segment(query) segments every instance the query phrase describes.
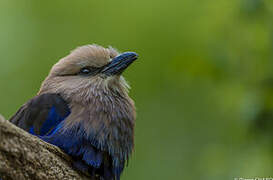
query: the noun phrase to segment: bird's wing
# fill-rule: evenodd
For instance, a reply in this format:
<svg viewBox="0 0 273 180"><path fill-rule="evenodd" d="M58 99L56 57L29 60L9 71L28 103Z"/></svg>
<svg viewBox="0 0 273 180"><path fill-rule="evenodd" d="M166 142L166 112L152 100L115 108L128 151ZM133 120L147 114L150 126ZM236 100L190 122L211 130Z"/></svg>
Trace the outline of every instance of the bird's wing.
<svg viewBox="0 0 273 180"><path fill-rule="evenodd" d="M98 146L98 142L95 142L87 137L82 124L80 123L76 126L72 128L66 129L64 127L66 117L70 114L70 109L62 97L56 94L43 94L35 97L22 106L10 120L13 123L19 127L33 134L38 136L43 140L60 148L65 152L73 157L75 160L74 167L82 171L88 170L91 174L99 174L106 180L114 179L118 180L125 164L123 162L119 168L113 167L112 162L112 157Z"/></svg>
<svg viewBox="0 0 273 180"><path fill-rule="evenodd" d="M14 124L32 134L42 136L50 134L57 126L63 120L70 114L70 110L67 104L61 96L57 94L43 94L35 97L22 106L10 120Z"/></svg>

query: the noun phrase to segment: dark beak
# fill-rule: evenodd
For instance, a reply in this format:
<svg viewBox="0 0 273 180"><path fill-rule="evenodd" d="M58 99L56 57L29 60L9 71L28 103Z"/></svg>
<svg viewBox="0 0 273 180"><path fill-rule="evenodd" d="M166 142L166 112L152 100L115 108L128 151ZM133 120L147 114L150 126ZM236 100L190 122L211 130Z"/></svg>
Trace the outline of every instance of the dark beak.
<svg viewBox="0 0 273 180"><path fill-rule="evenodd" d="M138 58L138 55L136 53L132 52L126 52L124 53L119 55L112 59L112 61L103 68L101 72L102 73L108 76L114 75L118 75L122 74L123 71L132 63Z"/></svg>

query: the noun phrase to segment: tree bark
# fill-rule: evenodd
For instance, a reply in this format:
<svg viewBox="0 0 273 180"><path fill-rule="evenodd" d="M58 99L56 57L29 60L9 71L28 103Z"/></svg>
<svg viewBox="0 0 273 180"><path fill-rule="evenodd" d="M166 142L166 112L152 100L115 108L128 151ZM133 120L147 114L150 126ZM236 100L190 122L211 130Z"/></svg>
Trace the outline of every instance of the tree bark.
<svg viewBox="0 0 273 180"><path fill-rule="evenodd" d="M31 179L40 180L49 180L84 179L91 179L91 178L73 169L71 165L71 160L69 156L62 152L59 148L47 143L17 127L5 119L0 115L0 180L8 180L12 179L17 180Z"/></svg>

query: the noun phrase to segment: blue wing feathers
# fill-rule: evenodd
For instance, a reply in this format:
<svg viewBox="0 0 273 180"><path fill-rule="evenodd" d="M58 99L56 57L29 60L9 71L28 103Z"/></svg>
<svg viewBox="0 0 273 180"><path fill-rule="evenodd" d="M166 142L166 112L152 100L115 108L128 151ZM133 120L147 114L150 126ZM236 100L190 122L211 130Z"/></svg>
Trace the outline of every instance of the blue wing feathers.
<svg viewBox="0 0 273 180"><path fill-rule="evenodd" d="M33 134L38 135L44 135L48 133L53 129L63 120L70 114L70 110L67 103L63 99L60 95L56 94L43 94L33 98L21 107L16 113L13 117L11 117L10 121L21 128Z"/></svg>
<svg viewBox="0 0 273 180"><path fill-rule="evenodd" d="M40 130L40 135L43 136L47 134L50 135L53 131L54 133L54 129L56 129L57 125L61 123L60 122L64 120L68 115L67 113L65 116L61 116L56 110L55 106L52 106L48 114L48 116L46 120L43 124Z"/></svg>
<svg viewBox="0 0 273 180"><path fill-rule="evenodd" d="M59 147L65 151L68 154L73 156L82 157L82 160L86 162L88 164L96 168L99 168L102 163L103 157L102 153L94 148L86 139L83 135L81 135L78 133L74 133L72 132L76 130L75 129L68 131L70 130L63 130L62 128L65 122L61 122L57 127L50 135L46 136L41 136L41 140L42 139L47 142L55 145Z"/></svg>
<svg viewBox="0 0 273 180"><path fill-rule="evenodd" d="M58 115L54 106L52 106L48 114L48 116L46 120L43 124L40 130L40 135L42 136L46 134L51 130L53 129L51 128L56 128L56 127L60 122L60 121L64 119L65 118L62 118L59 114Z"/></svg>

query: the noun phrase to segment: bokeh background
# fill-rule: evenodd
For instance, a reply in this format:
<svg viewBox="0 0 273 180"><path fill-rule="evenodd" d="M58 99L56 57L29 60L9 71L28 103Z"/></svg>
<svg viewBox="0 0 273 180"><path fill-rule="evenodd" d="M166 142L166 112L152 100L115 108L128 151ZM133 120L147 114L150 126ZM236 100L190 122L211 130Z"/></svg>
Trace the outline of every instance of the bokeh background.
<svg viewBox="0 0 273 180"><path fill-rule="evenodd" d="M39 1L35 0L0 0L0 113L9 118L25 102L36 94L42 81L47 75L51 66L77 46L95 43L105 46L111 45L121 51L136 51L140 56L139 61L135 62L124 74L132 87L130 94L136 102L138 114L136 126L136 148L128 167L121 178L125 180L154 179L158 180L175 179L199 179L208 180L231 179L235 177L273 177L273 0L138 0L134 1L126 0L105 1L81 0L74 1L64 0Z"/></svg>

